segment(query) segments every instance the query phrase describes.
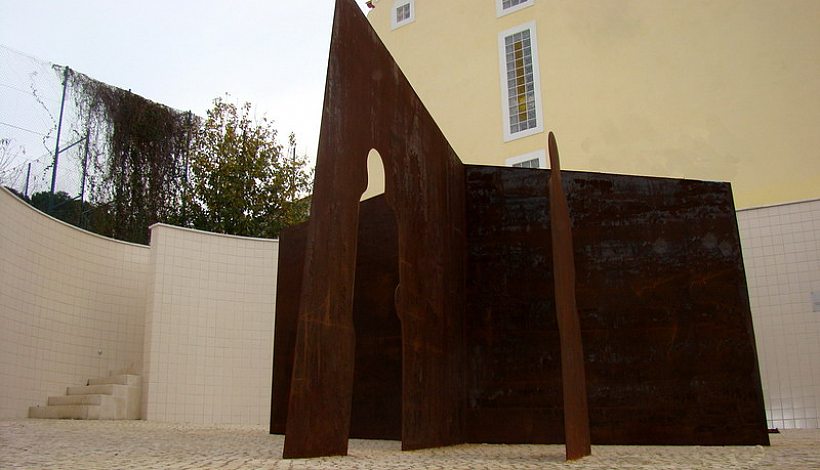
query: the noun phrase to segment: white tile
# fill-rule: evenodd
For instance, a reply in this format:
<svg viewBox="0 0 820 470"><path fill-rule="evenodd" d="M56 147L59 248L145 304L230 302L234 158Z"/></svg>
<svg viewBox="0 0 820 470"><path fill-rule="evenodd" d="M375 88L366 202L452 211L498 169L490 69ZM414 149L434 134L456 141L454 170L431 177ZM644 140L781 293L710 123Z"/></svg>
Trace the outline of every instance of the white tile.
<svg viewBox="0 0 820 470"><path fill-rule="evenodd" d="M65 381L82 381L81 375L142 362L142 351L131 348L128 341L123 341L118 324L110 318L130 318L136 323L141 322L145 312L144 280L130 278L130 272L143 272L147 264L149 249L102 239L52 220L9 197L5 191L0 191L0 206L7 215L0 226L0 236L4 241L4 249L0 253L0 265L16 266L15 276L10 279L0 278L0 285L18 285L21 294L14 302L14 316L27 319L13 337L5 339L18 343L22 354L16 355L20 370L29 371L32 378L22 386L14 386L15 402L30 404L32 393L55 387L65 387ZM104 358L78 352L78 347L86 343L106 344ZM28 409L24 406L13 411L3 410L3 417L25 417ZM8 384L19 383L0 376L0 395L6 396ZM129 278L127 293L115 288Z"/></svg>
<svg viewBox="0 0 820 470"><path fill-rule="evenodd" d="M820 329L810 326L816 324L810 294L811 280L820 279L820 237L814 228L820 217L820 201L804 203L739 212L743 227L742 238L747 259L763 258L762 263L750 262L745 264L747 279L755 280L748 283L756 335L759 339L758 351L767 404L779 403L770 413L776 413L778 407L782 406L782 413L792 413L783 417L793 419L785 422L782 426L816 426L816 418L807 416L817 411L807 403L820 401L820 389L812 387L820 370L820 356L814 345L820 346ZM763 250L757 248L758 241Z"/></svg>

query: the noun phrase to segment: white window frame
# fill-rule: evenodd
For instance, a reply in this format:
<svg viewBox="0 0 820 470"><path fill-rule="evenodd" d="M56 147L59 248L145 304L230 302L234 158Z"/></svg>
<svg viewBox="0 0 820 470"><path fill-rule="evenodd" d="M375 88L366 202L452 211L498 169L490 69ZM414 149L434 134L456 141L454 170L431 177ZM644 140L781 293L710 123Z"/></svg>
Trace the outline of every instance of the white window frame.
<svg viewBox="0 0 820 470"><path fill-rule="evenodd" d="M496 0L497 13L497 17L501 17L534 5L535 0L527 0L519 4L505 9L503 6L503 0Z"/></svg>
<svg viewBox="0 0 820 470"><path fill-rule="evenodd" d="M401 27L411 23L415 21L415 0L394 0L392 9L391 10L391 29L394 30ZM397 21L397 9L405 5L410 5L410 14L409 18L402 20L401 22Z"/></svg>
<svg viewBox="0 0 820 470"><path fill-rule="evenodd" d="M546 153L544 149L508 158L505 162L507 166L511 167L515 164L536 159L538 159L538 168L543 169L547 169L546 158Z"/></svg>
<svg viewBox="0 0 820 470"><path fill-rule="evenodd" d="M504 142L507 142L537 134L542 133L544 129L540 84L540 72L536 26L536 22L532 21L501 32L498 36L498 45L501 98ZM510 129L509 94L507 72L505 38L511 35L530 29L531 48L533 71L533 78L536 120L536 127L512 133Z"/></svg>

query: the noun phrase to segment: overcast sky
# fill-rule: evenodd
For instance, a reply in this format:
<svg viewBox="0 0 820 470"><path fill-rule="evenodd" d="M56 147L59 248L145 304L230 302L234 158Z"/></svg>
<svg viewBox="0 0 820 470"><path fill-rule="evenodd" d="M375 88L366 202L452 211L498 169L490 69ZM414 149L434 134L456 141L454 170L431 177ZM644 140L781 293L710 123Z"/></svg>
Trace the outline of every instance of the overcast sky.
<svg viewBox="0 0 820 470"><path fill-rule="evenodd" d="M202 116L215 98L229 92L235 101L253 103L258 114L274 120L283 144L291 131L296 133L300 151L314 159L317 147L334 0L296 1L273 0L0 0L0 44L48 62L69 66L96 79L125 89L180 110L190 110ZM9 119L11 110L0 103L0 121ZM355 0L365 11L364 0Z"/></svg>

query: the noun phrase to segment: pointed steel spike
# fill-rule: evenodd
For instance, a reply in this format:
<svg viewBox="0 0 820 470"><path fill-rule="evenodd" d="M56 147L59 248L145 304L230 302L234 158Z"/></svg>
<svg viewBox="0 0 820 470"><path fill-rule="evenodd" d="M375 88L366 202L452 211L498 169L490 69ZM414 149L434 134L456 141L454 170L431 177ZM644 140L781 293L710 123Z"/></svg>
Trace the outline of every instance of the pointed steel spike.
<svg viewBox="0 0 820 470"><path fill-rule="evenodd" d="M554 134L550 132L548 136L548 143L551 171L549 183L550 211L555 289L555 302L559 328L561 354L566 452L566 460L575 460L591 454L589 419L582 340L575 296L575 269L570 218L566 198L562 187L560 167L557 145Z"/></svg>

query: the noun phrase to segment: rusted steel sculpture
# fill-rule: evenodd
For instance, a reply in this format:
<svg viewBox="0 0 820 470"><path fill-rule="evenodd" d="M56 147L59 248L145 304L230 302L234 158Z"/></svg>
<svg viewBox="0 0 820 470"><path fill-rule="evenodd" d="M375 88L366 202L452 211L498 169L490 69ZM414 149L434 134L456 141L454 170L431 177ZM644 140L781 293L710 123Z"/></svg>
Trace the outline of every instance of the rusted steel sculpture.
<svg viewBox="0 0 820 470"><path fill-rule="evenodd" d="M561 305L552 282L562 263L551 247L551 197L544 193L552 171L462 164L353 0L337 0L310 223L286 230L280 241L271 432L286 434L284 456L291 458L346 454L348 437L402 439L403 450L471 442L548 443L574 442L575 425L564 422L562 369L580 371L582 367L562 366L561 342L556 312ZM762 394L731 189L724 183L563 171L561 175L568 209L572 214L572 240L587 392L591 441L597 444L688 444L711 445L768 444ZM367 178L366 159L373 147L381 154L385 169L385 196L359 203Z"/></svg>
<svg viewBox="0 0 820 470"><path fill-rule="evenodd" d="M566 450L566 460L575 460L591 454L591 449L584 360L580 326L575 297L575 267L571 223L565 195L563 190L557 144L554 135L551 131L548 137L548 144L551 173L549 183L550 210L554 277L555 288L554 292L560 340Z"/></svg>
<svg viewBox="0 0 820 470"><path fill-rule="evenodd" d="M346 454L350 425L356 339L352 315L359 217L359 200L367 185L366 159L372 147L384 158L387 203L396 214L400 283L396 291L396 310L401 321L403 357L402 438L404 450L462 443L463 375L462 340L464 245L464 189L462 164L394 61L352 0L337 0L335 13L310 222L307 233L284 448L285 458Z"/></svg>

